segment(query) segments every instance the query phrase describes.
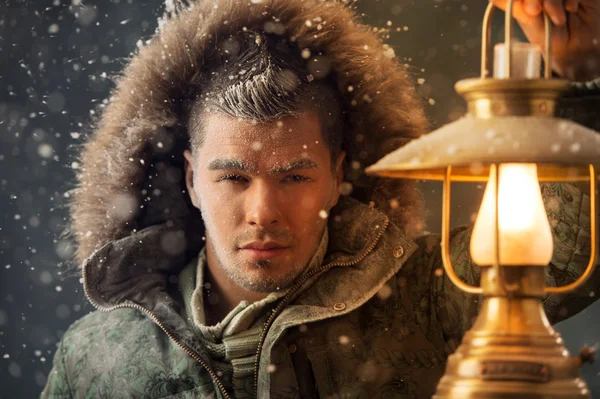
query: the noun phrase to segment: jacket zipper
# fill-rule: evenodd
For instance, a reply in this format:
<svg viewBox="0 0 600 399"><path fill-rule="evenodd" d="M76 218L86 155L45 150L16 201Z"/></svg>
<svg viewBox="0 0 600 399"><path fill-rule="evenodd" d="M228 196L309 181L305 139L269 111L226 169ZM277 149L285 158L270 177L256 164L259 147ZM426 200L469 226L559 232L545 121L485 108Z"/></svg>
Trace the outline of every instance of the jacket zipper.
<svg viewBox="0 0 600 399"><path fill-rule="evenodd" d="M160 327L172 341L176 343L183 351L203 366L209 373L213 380L217 385L221 393L225 399L231 399L230 395L227 392L223 384L214 371L200 356L198 353L183 343L169 330L163 324L153 312L139 305L132 303L122 303L108 308L98 305L90 296L85 283L83 286L85 295L92 305L97 309L103 312L109 312L121 308L132 308L140 311L144 313ZM86 274L87 264L83 269L83 280L86 281Z"/></svg>
<svg viewBox="0 0 600 399"><path fill-rule="evenodd" d="M254 368L254 385L255 397L258 399L258 374L260 362L260 357L263 345L268 331L275 319L287 304L293 295L308 279L321 272L336 266L351 266L356 264L363 260L375 247L389 225L389 219L386 217L382 228L374 240L364 252L351 261L345 262L333 262L319 267L306 274L297 281L272 312L265 324L259 339Z"/></svg>

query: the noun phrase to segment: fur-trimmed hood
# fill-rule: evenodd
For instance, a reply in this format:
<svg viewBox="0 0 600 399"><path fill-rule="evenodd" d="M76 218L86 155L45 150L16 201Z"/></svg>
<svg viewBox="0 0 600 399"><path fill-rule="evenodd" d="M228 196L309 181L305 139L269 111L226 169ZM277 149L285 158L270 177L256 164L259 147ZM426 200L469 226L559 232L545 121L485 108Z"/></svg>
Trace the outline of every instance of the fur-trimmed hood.
<svg viewBox="0 0 600 399"><path fill-rule="evenodd" d="M308 49L327 58L347 116L348 125L343 146L348 155L345 179L353 184L352 196L364 203L372 203L386 213L394 223L411 235L422 225L423 200L414 182L367 177L362 170L389 152L424 132L427 124L421 104L405 68L394 57L393 52L370 27L360 24L355 13L345 2L302 0L265 0L258 2L243 0L195 1L165 19L154 37L134 55L117 81L109 103L102 112L96 128L81 152L76 186L71 196L71 232L77 240L77 258L80 263L101 246L148 226L183 221L201 221L199 211L192 206L185 192L183 151L190 143L182 119L182 104L191 87L199 82L210 65L218 41L247 29L258 31L270 30L280 33L297 43L299 49ZM166 237L168 249L182 240Z"/></svg>

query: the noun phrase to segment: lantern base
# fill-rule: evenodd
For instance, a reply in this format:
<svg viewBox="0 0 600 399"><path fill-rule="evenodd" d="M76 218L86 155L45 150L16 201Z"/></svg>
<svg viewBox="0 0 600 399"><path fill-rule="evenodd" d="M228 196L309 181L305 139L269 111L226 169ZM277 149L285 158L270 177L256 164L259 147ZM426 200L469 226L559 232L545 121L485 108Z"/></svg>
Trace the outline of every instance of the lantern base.
<svg viewBox="0 0 600 399"><path fill-rule="evenodd" d="M448 358L445 374L438 384L434 399L501 399L511 398L528 399L590 399L590 393L585 383L579 376L579 369L585 359L579 356L570 357L559 334L554 331L544 312L540 297L534 293L537 281L543 280L543 267L506 267L508 282L520 281L517 277L521 274L521 290L515 295L488 296L484 298L480 312L472 328L465 335L457 351ZM486 267L482 269L482 281L487 288L483 295L489 295L492 290L489 283L499 280L493 277L494 269ZM527 279L532 285L527 289Z"/></svg>

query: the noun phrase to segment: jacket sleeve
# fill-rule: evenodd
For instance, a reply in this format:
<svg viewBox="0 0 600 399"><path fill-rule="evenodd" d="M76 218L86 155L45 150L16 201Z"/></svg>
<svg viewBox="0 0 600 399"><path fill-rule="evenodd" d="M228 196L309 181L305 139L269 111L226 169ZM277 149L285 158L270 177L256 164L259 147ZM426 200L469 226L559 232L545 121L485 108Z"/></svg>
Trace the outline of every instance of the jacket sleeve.
<svg viewBox="0 0 600 399"><path fill-rule="evenodd" d="M53 366L48 376L48 379L45 387L40 395L40 399L69 399L73 397L71 393L67 377L67 373L65 363L65 359L64 340L61 340L54 356L53 362Z"/></svg>
<svg viewBox="0 0 600 399"><path fill-rule="evenodd" d="M590 198L575 185L566 183L562 184L542 184L542 193L553 234L554 253L551 263L545 270L546 274L546 286L554 287L567 285L573 282L582 275L589 263L591 245L590 238ZM545 311L550 321L556 323L579 312L591 304L598 298L596 294L600 288L600 267L596 267L595 271L585 284L575 291L561 295L548 295L543 302Z"/></svg>

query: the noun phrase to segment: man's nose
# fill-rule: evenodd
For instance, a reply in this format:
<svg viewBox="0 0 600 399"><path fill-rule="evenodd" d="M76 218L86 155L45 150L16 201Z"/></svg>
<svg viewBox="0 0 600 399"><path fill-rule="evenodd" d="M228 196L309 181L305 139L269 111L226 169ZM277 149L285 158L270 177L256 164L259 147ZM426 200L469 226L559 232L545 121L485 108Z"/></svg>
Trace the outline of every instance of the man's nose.
<svg viewBox="0 0 600 399"><path fill-rule="evenodd" d="M277 203L277 193L275 189L269 186L269 184L264 182L255 182L247 193L248 197L246 199L246 220L248 224L261 226L265 227L270 226L279 222L280 214Z"/></svg>

